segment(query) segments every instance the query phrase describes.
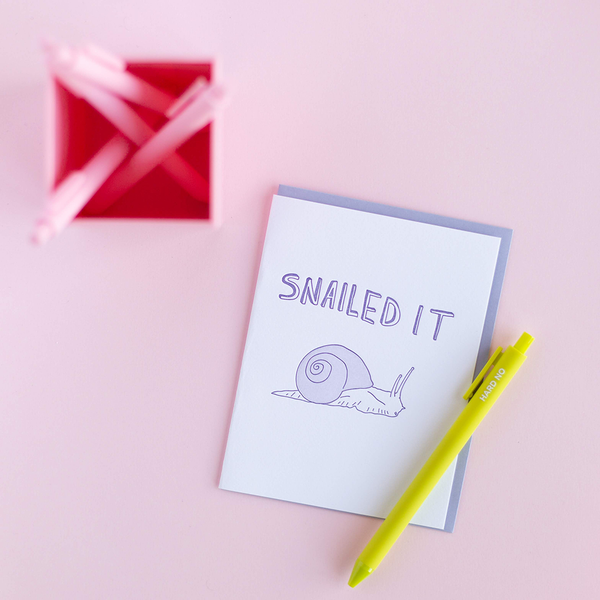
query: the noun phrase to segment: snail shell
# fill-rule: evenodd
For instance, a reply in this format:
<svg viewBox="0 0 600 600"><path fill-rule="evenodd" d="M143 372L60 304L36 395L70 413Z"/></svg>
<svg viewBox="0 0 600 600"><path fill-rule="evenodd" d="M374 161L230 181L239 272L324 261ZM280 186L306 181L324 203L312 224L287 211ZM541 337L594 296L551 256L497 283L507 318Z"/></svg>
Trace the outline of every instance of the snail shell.
<svg viewBox="0 0 600 600"><path fill-rule="evenodd" d="M344 390L371 388L373 384L369 371L362 359L355 353L342 345L326 345L314 349L303 358L298 367L296 374L296 384L298 390L306 400L314 403L327 404L339 398Z"/></svg>

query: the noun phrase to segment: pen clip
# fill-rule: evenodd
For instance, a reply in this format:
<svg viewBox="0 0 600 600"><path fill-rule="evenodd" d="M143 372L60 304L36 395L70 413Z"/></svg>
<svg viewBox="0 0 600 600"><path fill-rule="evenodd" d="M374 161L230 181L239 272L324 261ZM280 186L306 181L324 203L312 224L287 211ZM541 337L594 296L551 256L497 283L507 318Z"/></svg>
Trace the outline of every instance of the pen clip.
<svg viewBox="0 0 600 600"><path fill-rule="evenodd" d="M488 372L503 353L502 347L499 347L493 354L485 365L476 377L471 385L467 391L464 395L463 398L468 401L473 397L482 383L485 377Z"/></svg>

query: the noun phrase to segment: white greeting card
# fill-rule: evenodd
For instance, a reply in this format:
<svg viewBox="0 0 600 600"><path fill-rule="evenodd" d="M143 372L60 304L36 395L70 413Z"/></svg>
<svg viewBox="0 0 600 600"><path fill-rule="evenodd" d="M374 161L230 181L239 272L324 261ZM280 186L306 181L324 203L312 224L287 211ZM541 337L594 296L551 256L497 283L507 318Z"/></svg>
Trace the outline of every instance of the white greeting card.
<svg viewBox="0 0 600 600"><path fill-rule="evenodd" d="M223 489L378 517L386 516L465 405L462 396L471 383L476 368L487 356L510 239L509 230L284 187L273 199L220 484ZM414 518L413 523L452 531L466 460L465 455L456 460Z"/></svg>

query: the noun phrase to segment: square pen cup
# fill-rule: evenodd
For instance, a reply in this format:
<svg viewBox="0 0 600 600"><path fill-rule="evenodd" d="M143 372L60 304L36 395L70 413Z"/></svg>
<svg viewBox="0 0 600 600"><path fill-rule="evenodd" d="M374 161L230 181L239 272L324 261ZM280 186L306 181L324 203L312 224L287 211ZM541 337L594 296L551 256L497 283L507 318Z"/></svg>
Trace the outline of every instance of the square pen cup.
<svg viewBox="0 0 600 600"><path fill-rule="evenodd" d="M220 111L214 120L177 148L177 153L181 156L209 182L208 203L204 204L195 199L158 166L145 176L104 211L97 213L84 206L76 218L180 219L200 221L212 227L221 225L221 198L219 149L220 145ZM118 130L85 100L74 95L50 74L46 113L47 129L45 158L46 188L50 194L72 171L82 168ZM196 62L127 62L127 71L178 98L199 76L204 76L208 82L219 81L218 62L213 59ZM167 118L147 108L128 103L155 131L167 122Z"/></svg>

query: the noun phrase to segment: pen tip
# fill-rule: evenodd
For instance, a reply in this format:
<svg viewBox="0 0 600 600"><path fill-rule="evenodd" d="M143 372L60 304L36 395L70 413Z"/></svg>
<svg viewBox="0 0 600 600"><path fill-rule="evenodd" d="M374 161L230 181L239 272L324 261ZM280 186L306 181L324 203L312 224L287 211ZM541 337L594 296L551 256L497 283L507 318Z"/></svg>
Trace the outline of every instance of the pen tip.
<svg viewBox="0 0 600 600"><path fill-rule="evenodd" d="M524 332L514 346L515 349L525 355L525 353L534 340L534 337L526 332Z"/></svg>
<svg viewBox="0 0 600 600"><path fill-rule="evenodd" d="M354 588L371 574L374 569L370 568L361 561L357 560L352 571L348 584L350 587Z"/></svg>
<svg viewBox="0 0 600 600"><path fill-rule="evenodd" d="M33 234L31 240L35 245L42 245L48 242L53 235L53 231L51 227L45 222L41 221L37 225Z"/></svg>

